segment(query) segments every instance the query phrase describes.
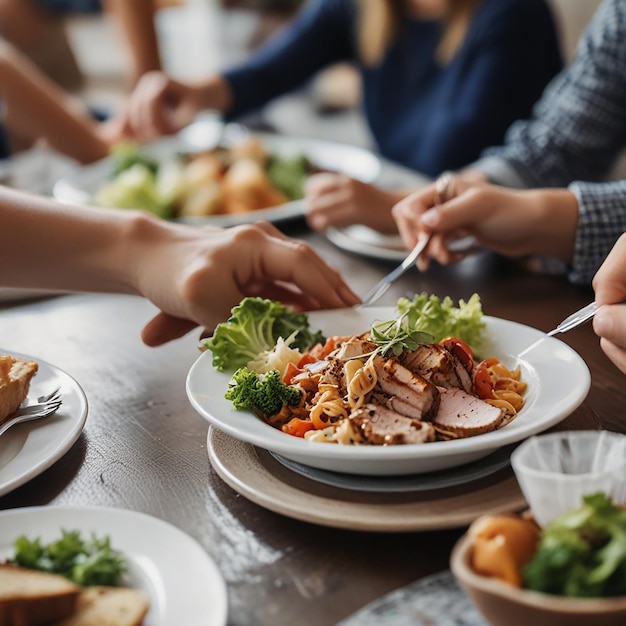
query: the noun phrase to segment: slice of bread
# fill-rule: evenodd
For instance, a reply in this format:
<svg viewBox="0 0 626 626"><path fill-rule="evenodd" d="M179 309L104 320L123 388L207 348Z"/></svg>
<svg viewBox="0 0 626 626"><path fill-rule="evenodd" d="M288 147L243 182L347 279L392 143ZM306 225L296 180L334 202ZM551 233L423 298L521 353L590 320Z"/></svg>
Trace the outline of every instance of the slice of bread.
<svg viewBox="0 0 626 626"><path fill-rule="evenodd" d="M37 363L8 355L0 355L0 423L12 415L20 406L27 397L32 377L34 376L38 369Z"/></svg>
<svg viewBox="0 0 626 626"><path fill-rule="evenodd" d="M149 603L147 597L141 590L121 587L88 587L83 590L79 598L75 612L70 616L58 622L55 622L55 626L140 626L149 608Z"/></svg>
<svg viewBox="0 0 626 626"><path fill-rule="evenodd" d="M23 568L8 564L0 564L0 626L35 626L64 618L74 612L82 589L62 576Z"/></svg>

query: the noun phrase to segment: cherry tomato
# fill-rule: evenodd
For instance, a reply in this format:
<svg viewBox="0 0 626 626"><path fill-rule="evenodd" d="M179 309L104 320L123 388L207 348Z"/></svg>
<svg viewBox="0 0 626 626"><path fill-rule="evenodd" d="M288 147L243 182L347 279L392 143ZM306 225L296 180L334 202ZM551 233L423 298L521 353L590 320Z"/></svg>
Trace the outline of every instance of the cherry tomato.
<svg viewBox="0 0 626 626"><path fill-rule="evenodd" d="M488 369L490 365L493 365L493 359L487 359L480 362L476 368L474 374L474 388L479 398L484 399L495 398L494 387Z"/></svg>
<svg viewBox="0 0 626 626"><path fill-rule="evenodd" d="M448 337L441 340L439 343L446 349L459 359L463 366L471 373L475 365L475 363L472 350L467 343L460 339L455 337Z"/></svg>

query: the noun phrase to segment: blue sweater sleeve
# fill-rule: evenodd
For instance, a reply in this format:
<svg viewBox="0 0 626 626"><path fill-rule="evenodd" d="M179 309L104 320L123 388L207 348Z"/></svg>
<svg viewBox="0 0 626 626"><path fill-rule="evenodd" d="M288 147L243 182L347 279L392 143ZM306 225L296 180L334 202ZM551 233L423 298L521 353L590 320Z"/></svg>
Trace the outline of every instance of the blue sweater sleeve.
<svg viewBox="0 0 626 626"><path fill-rule="evenodd" d="M290 24L289 24L242 65L223 73L233 92L233 106L227 113L227 118L232 118L260 107L275 97L282 95L302 85L320 69L335 62L354 58L354 7L351 0L310 0Z"/></svg>
<svg viewBox="0 0 626 626"><path fill-rule="evenodd" d="M421 144L429 149L428 161L432 172L461 167L476 159L485 146L500 144L508 127L516 120L528 118L547 84L562 68L562 60L555 25L548 7L543 0L497 0L484 3L475 18L465 43L459 53L463 60L454 99L434 113Z"/></svg>

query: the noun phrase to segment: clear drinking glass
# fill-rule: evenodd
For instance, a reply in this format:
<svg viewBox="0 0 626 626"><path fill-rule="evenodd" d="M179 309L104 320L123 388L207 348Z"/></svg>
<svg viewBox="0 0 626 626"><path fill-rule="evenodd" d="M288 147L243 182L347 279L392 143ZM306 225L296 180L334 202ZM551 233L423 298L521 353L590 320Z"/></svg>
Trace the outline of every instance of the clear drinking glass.
<svg viewBox="0 0 626 626"><path fill-rule="evenodd" d="M626 435L605 431L568 431L535 436L522 443L511 455L511 464L521 489L537 522L543 527L564 512L582 506L582 496L604 491L616 504L626 505Z"/></svg>

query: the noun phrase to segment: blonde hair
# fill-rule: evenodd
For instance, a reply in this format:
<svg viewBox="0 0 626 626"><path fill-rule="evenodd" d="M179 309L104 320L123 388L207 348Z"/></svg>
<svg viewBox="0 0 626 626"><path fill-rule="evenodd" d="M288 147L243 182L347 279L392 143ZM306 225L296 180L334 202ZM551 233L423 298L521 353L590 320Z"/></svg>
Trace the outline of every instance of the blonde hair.
<svg viewBox="0 0 626 626"><path fill-rule="evenodd" d="M358 10L358 46L361 62L367 67L372 67L381 62L385 53L395 39L400 36L403 23L406 18L405 0L357 0ZM450 62L463 43L473 16L481 0L448 0L448 5L444 22L444 31L436 52L436 59L441 65Z"/></svg>

